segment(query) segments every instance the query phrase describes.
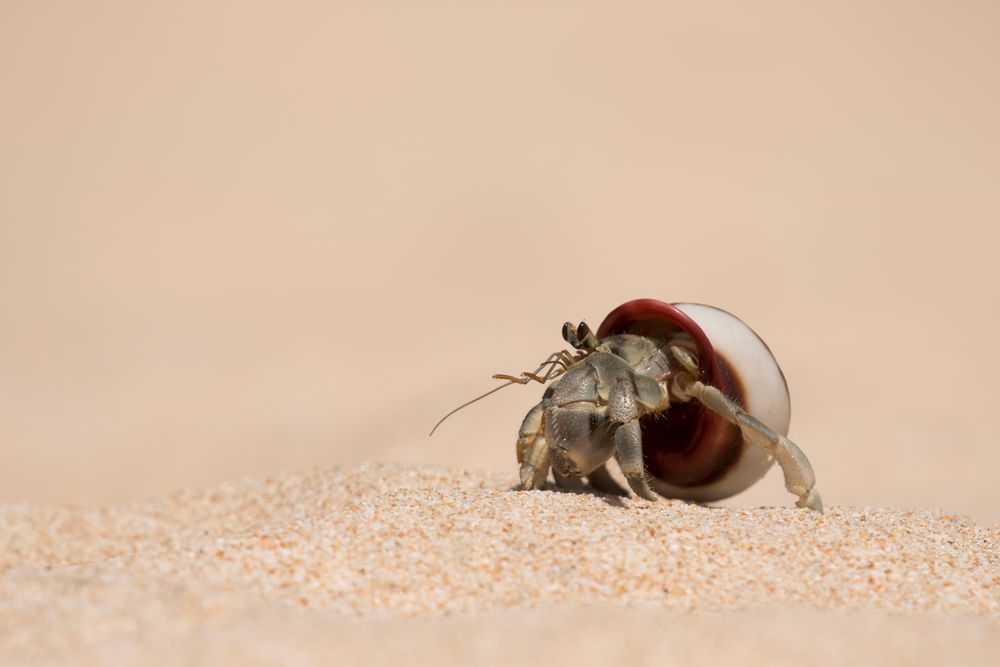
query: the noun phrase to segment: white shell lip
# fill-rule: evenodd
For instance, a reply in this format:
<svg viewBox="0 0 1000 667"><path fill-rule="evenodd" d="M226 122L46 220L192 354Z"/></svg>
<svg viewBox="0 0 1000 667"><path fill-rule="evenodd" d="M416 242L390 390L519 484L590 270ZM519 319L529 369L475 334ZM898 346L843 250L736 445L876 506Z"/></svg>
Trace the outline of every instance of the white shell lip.
<svg viewBox="0 0 1000 667"><path fill-rule="evenodd" d="M674 303L675 307L690 317L701 327L718 355L727 363L744 388L745 410L777 433L787 436L790 420L790 398L785 378L773 355L760 337L744 322L727 311L709 305L690 303ZM650 481L655 490L665 496L707 502L724 499L747 489L764 476L774 462L773 458L762 450L743 441L739 458L723 476L707 484L699 486L675 486L654 478Z"/></svg>

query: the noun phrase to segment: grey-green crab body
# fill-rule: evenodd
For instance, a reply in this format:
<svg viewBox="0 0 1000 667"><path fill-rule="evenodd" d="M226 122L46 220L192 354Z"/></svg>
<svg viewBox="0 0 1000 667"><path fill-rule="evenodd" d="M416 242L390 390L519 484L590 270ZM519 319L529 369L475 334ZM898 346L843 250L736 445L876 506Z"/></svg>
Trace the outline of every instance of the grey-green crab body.
<svg viewBox="0 0 1000 667"><path fill-rule="evenodd" d="M546 390L542 400L527 415L519 432L518 455L522 462L522 481L527 488L539 486L547 475L546 452L554 475L561 484L571 487L576 479L587 476L593 485L607 491L620 491L603 466L614 455L632 488L640 496L654 501L656 496L646 483L642 458L640 417L668 409L669 391L665 383L667 375L657 378L639 373L626 359L648 366L655 357L663 355L651 340L636 336L619 335L602 341L602 347L571 367Z"/></svg>

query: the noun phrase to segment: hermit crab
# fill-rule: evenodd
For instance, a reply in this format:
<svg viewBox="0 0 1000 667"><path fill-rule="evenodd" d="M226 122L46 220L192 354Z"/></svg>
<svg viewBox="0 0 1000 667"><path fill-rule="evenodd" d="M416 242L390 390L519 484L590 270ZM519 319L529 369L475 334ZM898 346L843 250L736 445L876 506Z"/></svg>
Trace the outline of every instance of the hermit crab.
<svg viewBox="0 0 1000 667"><path fill-rule="evenodd" d="M606 465L613 456L633 493L652 501L659 496L705 502L731 497L758 481L776 460L783 470L786 489L798 497L797 506L823 512L812 468L804 453L787 438L791 404L784 376L769 349L750 327L728 312L708 305L637 299L613 309L594 333L586 323L563 325L562 337L574 349L554 352L533 372L494 375L506 383L450 412L441 421L463 407L510 384L547 384L541 401L527 413L518 432L517 453L523 489L543 488L550 470L559 487L581 489L585 479L595 490L625 495Z"/></svg>

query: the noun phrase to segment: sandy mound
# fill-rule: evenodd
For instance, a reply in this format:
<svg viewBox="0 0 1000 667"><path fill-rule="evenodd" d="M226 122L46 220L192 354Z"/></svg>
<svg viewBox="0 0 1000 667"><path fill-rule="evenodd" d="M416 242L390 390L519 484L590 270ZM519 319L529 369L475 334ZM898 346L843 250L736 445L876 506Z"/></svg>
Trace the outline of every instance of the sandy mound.
<svg viewBox="0 0 1000 667"><path fill-rule="evenodd" d="M984 527L944 513L831 508L822 516L792 508L727 510L664 501L655 505L588 494L510 492L510 477L429 467L359 466L220 486L111 509L67 509L9 505L0 507L0 653L12 660L103 662L158 661L305 664L335 659L398 664L422 656L434 664L628 660L638 664L662 664L663 655L800 663L809 656L832 665L846 659L871 665L889 655L934 663L946 657L986 663L1000 651L1000 526Z"/></svg>

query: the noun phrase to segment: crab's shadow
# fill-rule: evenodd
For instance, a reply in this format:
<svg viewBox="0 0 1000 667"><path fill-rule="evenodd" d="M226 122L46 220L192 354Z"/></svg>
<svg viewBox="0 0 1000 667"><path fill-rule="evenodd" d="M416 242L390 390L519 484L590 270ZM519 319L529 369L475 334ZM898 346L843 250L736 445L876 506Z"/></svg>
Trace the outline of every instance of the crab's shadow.
<svg viewBox="0 0 1000 667"><path fill-rule="evenodd" d="M536 490L564 494L595 497L611 507L622 508L633 507L634 505L628 502L633 497L626 492L619 494L599 490L587 485L580 488L564 488L552 483L546 483L546 487ZM661 500L670 503L681 503L687 505L695 505L709 509L723 509L718 507L676 498L665 498ZM518 492L526 491L520 483L509 487L507 491ZM658 502L649 504L655 506L662 503Z"/></svg>
<svg viewBox="0 0 1000 667"><path fill-rule="evenodd" d="M578 489L564 488L547 481L545 488L536 490L564 494L586 496L592 496L610 506L618 508L633 508L639 506L633 502L625 502L639 499L627 493L617 494L599 490L589 486L584 486ZM727 507L678 498L661 497L656 503L646 502L645 507L665 507L674 505L693 506L716 512L734 511L734 508ZM760 505L755 507L741 508L745 511L752 510L773 510L777 507L765 505ZM508 486L507 490L513 492L522 492L526 490L519 484Z"/></svg>

